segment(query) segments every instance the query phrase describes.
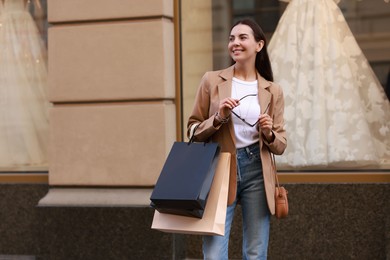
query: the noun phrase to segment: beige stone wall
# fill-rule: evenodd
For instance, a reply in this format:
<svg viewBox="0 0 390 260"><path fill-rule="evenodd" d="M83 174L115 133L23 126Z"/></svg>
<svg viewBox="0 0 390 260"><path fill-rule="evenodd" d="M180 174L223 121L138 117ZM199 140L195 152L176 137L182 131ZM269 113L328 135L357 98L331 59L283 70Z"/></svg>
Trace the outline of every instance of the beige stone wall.
<svg viewBox="0 0 390 260"><path fill-rule="evenodd" d="M196 93L201 79L205 72L213 69L212 28L212 1L206 0L199 0L195 1L181 1L181 7L182 15L181 19L182 59L182 72L183 120L184 137L186 135L186 127L188 119L193 107Z"/></svg>
<svg viewBox="0 0 390 260"><path fill-rule="evenodd" d="M96 0L48 0L48 18L50 23L48 48L49 68L49 98L53 105L50 114L50 148L49 185L148 186L154 185L171 146L176 137L174 45L173 0L114 0L110 1Z"/></svg>

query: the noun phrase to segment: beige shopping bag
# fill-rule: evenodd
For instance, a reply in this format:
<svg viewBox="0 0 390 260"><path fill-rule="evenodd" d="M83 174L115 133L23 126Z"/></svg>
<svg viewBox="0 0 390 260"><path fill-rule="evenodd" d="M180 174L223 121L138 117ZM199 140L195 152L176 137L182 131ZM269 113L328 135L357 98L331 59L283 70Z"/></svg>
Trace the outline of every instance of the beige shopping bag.
<svg viewBox="0 0 390 260"><path fill-rule="evenodd" d="M175 233L206 235L224 235L228 193L230 169L230 153L221 153L219 159L212 184L203 216L201 219L190 217L161 213L155 210L152 226L151 228L166 232Z"/></svg>

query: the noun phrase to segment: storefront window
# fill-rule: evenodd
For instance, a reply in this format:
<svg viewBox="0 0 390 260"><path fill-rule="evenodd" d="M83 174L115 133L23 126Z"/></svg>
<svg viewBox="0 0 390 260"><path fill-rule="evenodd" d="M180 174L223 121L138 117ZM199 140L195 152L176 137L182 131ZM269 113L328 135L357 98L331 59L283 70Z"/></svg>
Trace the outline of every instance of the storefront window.
<svg viewBox="0 0 390 260"><path fill-rule="evenodd" d="M390 2L387 0L362 1L350 0L344 0L339 3L339 5L347 21L350 28L363 51L380 82L384 87L389 99L390 97L390 32L390 27L387 25L390 24Z"/></svg>
<svg viewBox="0 0 390 260"><path fill-rule="evenodd" d="M48 167L47 151L48 139L48 113L49 103L47 97L47 17L46 0L5 0L0 2L0 123L0 172L27 171L46 171Z"/></svg>
<svg viewBox="0 0 390 260"><path fill-rule="evenodd" d="M183 135L186 136L186 124L194 102L195 94L202 76L207 70L219 70L227 67L232 63L227 50L227 42L231 25L236 21L244 17L250 17L260 23L270 43L281 17L292 2L268 0L264 1L256 0L201 0L195 1L181 0L181 47L182 69L181 73L183 102ZM386 0L363 1L348 0L320 1L328 7L321 7L319 11L324 12L340 12L352 34L347 40L355 41L364 54L352 61L348 61L352 67L358 66L368 67L368 71L364 68L366 75L350 75L351 95L358 94L355 77L368 77L371 72L374 80L361 88L367 93L370 106L380 106L378 112L382 118L389 118L388 105L384 104L385 92L389 92L390 51L390 3ZM334 141L326 141L320 140L319 146L324 144L322 151L326 151L326 160L312 161L300 166L292 166L288 164L289 159L284 161L285 169L297 168L301 169L320 170L371 169L390 169L389 157L389 122L380 121L375 127L382 128L376 134L379 139L372 140L371 152L358 156L355 148L361 151L363 146L356 146L352 145L350 151L344 151L344 155L337 155L343 153L342 143L336 144L339 150L333 148L329 143ZM368 104L365 100L359 101L357 97L354 101L345 100L346 103L353 102L356 107L363 107ZM367 114L365 120L369 128L373 126L371 117ZM325 124L323 131L328 133L325 138L330 138L330 126ZM315 133L308 131L311 136L305 136L305 142L310 143ZM356 125L349 125L351 129L356 128L348 133L359 133ZM290 125L288 131L295 133L298 129ZM370 136L369 130L363 130L362 135ZM353 137L356 142L363 142L357 135ZM379 156L372 155L382 149ZM387 143L374 148L382 141ZM331 41L324 36L321 41ZM373 118L379 115L371 111ZM334 113L333 117L339 117L340 113ZM341 28L333 27L336 33ZM305 15L301 9L298 15ZM346 42L338 44L345 47ZM301 4L305 4L304 0L299 0ZM311 150L308 146L301 148ZM295 140L289 140L291 145ZM346 120L350 120L347 113ZM365 57L368 64L364 63ZM318 3L311 1L313 5ZM311 39L305 39L306 43ZM333 40L332 44L337 44ZM351 68L353 72L356 68ZM313 127L308 124L308 128ZM336 13L334 17L338 17ZM377 82L377 86L373 87Z"/></svg>

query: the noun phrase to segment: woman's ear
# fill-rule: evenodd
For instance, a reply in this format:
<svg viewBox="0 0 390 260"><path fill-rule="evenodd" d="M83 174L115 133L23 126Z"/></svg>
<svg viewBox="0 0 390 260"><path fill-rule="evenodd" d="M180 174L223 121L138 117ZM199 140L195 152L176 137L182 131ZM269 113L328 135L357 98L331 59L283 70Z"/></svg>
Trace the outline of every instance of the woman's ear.
<svg viewBox="0 0 390 260"><path fill-rule="evenodd" d="M260 52L264 46L264 41L262 40L261 39L258 43L258 45L256 49L256 52Z"/></svg>

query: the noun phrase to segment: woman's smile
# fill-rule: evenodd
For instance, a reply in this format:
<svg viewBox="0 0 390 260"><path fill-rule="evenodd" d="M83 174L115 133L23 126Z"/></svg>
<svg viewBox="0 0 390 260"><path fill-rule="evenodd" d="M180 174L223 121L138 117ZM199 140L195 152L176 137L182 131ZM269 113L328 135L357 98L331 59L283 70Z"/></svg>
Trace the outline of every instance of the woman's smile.
<svg viewBox="0 0 390 260"><path fill-rule="evenodd" d="M237 55L244 51L243 49L233 49L232 52L234 55Z"/></svg>

